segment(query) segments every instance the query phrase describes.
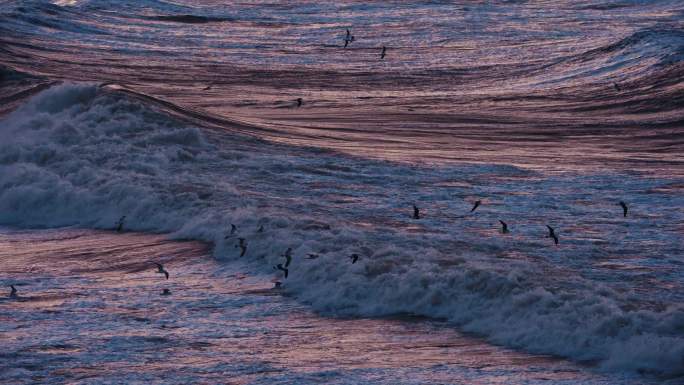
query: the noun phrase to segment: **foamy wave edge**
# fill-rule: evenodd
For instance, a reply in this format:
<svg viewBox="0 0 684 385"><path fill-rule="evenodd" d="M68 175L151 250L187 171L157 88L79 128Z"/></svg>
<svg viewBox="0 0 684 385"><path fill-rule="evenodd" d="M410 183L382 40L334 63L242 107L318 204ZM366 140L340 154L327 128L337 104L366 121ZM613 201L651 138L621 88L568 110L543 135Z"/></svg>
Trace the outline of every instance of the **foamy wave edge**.
<svg viewBox="0 0 684 385"><path fill-rule="evenodd" d="M270 176L290 157L271 152L255 153L241 144L241 137L233 137L235 148L219 148L198 128L190 127L125 96L100 91L96 85L63 84L40 93L0 122L0 223L25 227L79 226L111 229L122 214L127 215L127 228L138 231L167 232L178 238L191 238L214 243L217 258L237 258L234 247L235 239L224 238L231 222L238 222L243 229L269 224L269 231L262 235L250 233L248 264L254 273L269 274L285 248L295 243L297 256L335 244L334 252L309 263L296 262L296 272L288 279L285 290L317 310L330 315L376 316L407 313L448 319L464 331L478 333L492 342L533 352L560 355L580 361L598 361L605 370L649 372L667 376L684 375L684 309L680 306L657 310L631 309L620 301L621 295L595 283L569 291L546 289L535 281L534 271L519 265L502 274L458 256L445 263L443 252L425 247L417 248L393 234L379 236L338 222L330 226L303 212L295 216L281 207L261 208L255 198L242 193L240 183ZM372 256L354 265L339 262L360 247L361 238L377 240ZM210 170L226 169L225 179L217 180Z"/></svg>

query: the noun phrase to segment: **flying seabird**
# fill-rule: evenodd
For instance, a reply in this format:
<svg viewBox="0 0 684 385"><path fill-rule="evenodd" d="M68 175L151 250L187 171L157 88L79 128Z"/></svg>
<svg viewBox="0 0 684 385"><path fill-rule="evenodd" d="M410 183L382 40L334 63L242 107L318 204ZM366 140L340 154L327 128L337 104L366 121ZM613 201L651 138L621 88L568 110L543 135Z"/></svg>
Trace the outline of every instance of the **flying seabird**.
<svg viewBox="0 0 684 385"><path fill-rule="evenodd" d="M235 247L239 247L241 250L240 258L241 256L242 258L245 254L247 249L247 245L245 241L245 238L238 238L239 242L239 244Z"/></svg>
<svg viewBox="0 0 684 385"><path fill-rule="evenodd" d="M477 200L474 204L474 205L471 210L470 212L474 212L480 205L481 204L481 200Z"/></svg>
<svg viewBox="0 0 684 385"><path fill-rule="evenodd" d="M613 83L614 87L616 90L616 91L620 92L621 91L621 87L617 84L619 83Z"/></svg>
<svg viewBox="0 0 684 385"><path fill-rule="evenodd" d="M211 89L212 87L211 83L210 85L208 85L202 90L206 91Z"/></svg>
<svg viewBox="0 0 684 385"><path fill-rule="evenodd" d="M627 218L628 208L625 202L624 201L620 201L619 204L623 209L623 216Z"/></svg>
<svg viewBox="0 0 684 385"><path fill-rule="evenodd" d="M236 233L237 232L237 228L236 225L232 224L231 225L231 229L229 234L224 237L224 239L226 239L230 237Z"/></svg>
<svg viewBox="0 0 684 385"><path fill-rule="evenodd" d="M119 220L117 226L117 232L121 232L123 227L124 221L126 217L124 214Z"/></svg>
<svg viewBox="0 0 684 385"><path fill-rule="evenodd" d="M354 41L354 36L352 36L349 29L347 29L346 32L345 43L344 47L345 49L348 45L350 43Z"/></svg>
<svg viewBox="0 0 684 385"><path fill-rule="evenodd" d="M169 274L164 268L162 264L158 263L154 263L157 267L158 268L157 273L160 273L165 275L166 279L169 279Z"/></svg>
<svg viewBox="0 0 684 385"><path fill-rule="evenodd" d="M276 264L278 265L274 266L274 269L280 270L284 272L284 277L287 278L288 276L288 269L283 267L282 264Z"/></svg>
<svg viewBox="0 0 684 385"><path fill-rule="evenodd" d="M504 222L505 221L499 220L502 226L502 233L505 234L509 233L508 227L506 223Z"/></svg>
<svg viewBox="0 0 684 385"><path fill-rule="evenodd" d="M13 298L17 297L17 292L16 288L12 285L10 285L11 291L9 295L9 297Z"/></svg>
<svg viewBox="0 0 684 385"><path fill-rule="evenodd" d="M298 98L296 99L297 105L297 107L301 107L303 102L302 98Z"/></svg>
<svg viewBox="0 0 684 385"><path fill-rule="evenodd" d="M420 212L418 207L414 204L413 207L413 219L420 219Z"/></svg>
<svg viewBox="0 0 684 385"><path fill-rule="evenodd" d="M545 226L549 229L549 233L548 237L553 238L556 245L558 245L559 241L559 240L555 232L554 228L548 225Z"/></svg>
<svg viewBox="0 0 684 385"><path fill-rule="evenodd" d="M310 253L307 255L307 259L314 259L319 258L319 255L318 254Z"/></svg>
<svg viewBox="0 0 684 385"><path fill-rule="evenodd" d="M264 230L264 226L262 225L258 228L257 232L260 233L262 233Z"/></svg>
<svg viewBox="0 0 684 385"><path fill-rule="evenodd" d="M384 58L386 54L386 47L384 46L383 45L381 55L381 59L385 59Z"/></svg>
<svg viewBox="0 0 684 385"><path fill-rule="evenodd" d="M286 260L285 267L287 268L291 262L292 258L292 248L288 248L284 254L282 256L286 258Z"/></svg>
<svg viewBox="0 0 684 385"><path fill-rule="evenodd" d="M171 293L169 289L165 288L161 294L162 295L166 296L167 295L171 295Z"/></svg>
<svg viewBox="0 0 684 385"><path fill-rule="evenodd" d="M348 257L352 259L352 264L356 263L358 260L359 259L359 255L355 253L351 255Z"/></svg>

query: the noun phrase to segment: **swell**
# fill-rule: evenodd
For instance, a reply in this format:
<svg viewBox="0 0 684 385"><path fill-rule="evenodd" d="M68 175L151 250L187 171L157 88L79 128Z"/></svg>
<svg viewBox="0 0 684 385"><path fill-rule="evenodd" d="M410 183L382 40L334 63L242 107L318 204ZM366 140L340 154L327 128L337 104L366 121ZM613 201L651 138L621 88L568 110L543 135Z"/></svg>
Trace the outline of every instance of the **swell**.
<svg viewBox="0 0 684 385"><path fill-rule="evenodd" d="M228 18L212 17L197 15L186 14L184 15L169 15L149 16L148 19L153 20L169 22L185 23L192 24L201 24L217 22L224 22L233 21L233 19Z"/></svg>
<svg viewBox="0 0 684 385"><path fill-rule="evenodd" d="M172 237L212 242L216 258L241 261L258 274L271 275L285 250L292 246L294 259L284 290L320 312L335 316L382 316L405 313L444 318L463 330L476 333L497 344L597 363L602 369L679 376L684 373L682 288L676 271L669 269L680 262L682 245L676 224L683 218L681 196L656 191L673 180L611 174L565 175L551 177L512 166L464 165L433 167L408 166L256 141L223 131L207 132L172 118L143 96L103 90L95 86L64 84L39 93L0 122L0 223L26 227L76 226L112 229L123 214L127 230L172 233ZM649 215L637 212L629 224L615 218L616 191L628 195L635 206L650 205ZM558 223L564 246L550 250L541 223L551 220ZM500 218L515 218L512 237L500 236L490 225ZM474 197L486 196L485 207L475 216L461 215ZM425 219L416 222L407 211L413 201L420 205ZM236 236L246 238L249 252L240 259ZM359 253L360 261L351 265L348 255ZM229 234L230 224L238 224L238 236ZM311 252L320 256L312 261L303 258ZM611 269L618 262L633 268Z"/></svg>

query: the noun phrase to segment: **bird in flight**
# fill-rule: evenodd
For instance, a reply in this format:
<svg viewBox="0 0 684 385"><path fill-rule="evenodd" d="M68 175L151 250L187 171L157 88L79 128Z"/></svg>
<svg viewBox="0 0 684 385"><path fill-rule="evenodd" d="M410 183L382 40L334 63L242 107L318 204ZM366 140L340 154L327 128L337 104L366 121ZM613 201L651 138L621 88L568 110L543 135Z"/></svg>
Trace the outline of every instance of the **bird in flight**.
<svg viewBox="0 0 684 385"><path fill-rule="evenodd" d="M241 250L240 258L241 256L242 258L245 254L247 249L247 245L245 239L246 238L238 238L239 242L239 244L235 247L239 247Z"/></svg>
<svg viewBox="0 0 684 385"><path fill-rule="evenodd" d="M628 208L625 202L621 201L620 200L619 205L622 207L623 211L623 216L626 217L627 217L628 212Z"/></svg>
<svg viewBox="0 0 684 385"><path fill-rule="evenodd" d="M169 275L168 271L165 270L162 264L154 262L156 263L154 263L157 267L157 273L164 274L167 280L168 278L169 280Z"/></svg>
<svg viewBox="0 0 684 385"><path fill-rule="evenodd" d="M413 219L420 219L420 211L418 207L414 204L413 207Z"/></svg>
<svg viewBox="0 0 684 385"><path fill-rule="evenodd" d="M386 47L384 46L383 45L381 55L381 59L385 59L384 58L386 54Z"/></svg>
<svg viewBox="0 0 684 385"><path fill-rule="evenodd" d="M555 229L548 225L545 226L549 229L549 233L548 237L551 238L553 238L555 244L557 245L559 244L559 240L557 235L555 233Z"/></svg>
<svg viewBox="0 0 684 385"><path fill-rule="evenodd" d="M474 204L474 205L471 210L470 212L474 212L480 205L481 204L481 200L477 200Z"/></svg>
<svg viewBox="0 0 684 385"><path fill-rule="evenodd" d="M279 270L280 270L284 272L284 278L287 278L289 270L288 269L283 267L282 264L278 264L273 268Z"/></svg>
<svg viewBox="0 0 684 385"><path fill-rule="evenodd" d="M226 239L230 237L236 233L237 232L237 228L236 225L232 224L231 225L231 229L229 234L224 237L224 239Z"/></svg>
<svg viewBox="0 0 684 385"><path fill-rule="evenodd" d="M503 234L505 234L509 233L508 227L506 223L504 221L500 220L499 221L502 226L502 230L501 230Z"/></svg>
<svg viewBox="0 0 684 385"><path fill-rule="evenodd" d="M349 45L348 44L354 41L354 37L351 33L349 29L347 29L346 32L346 36L344 40L345 42L344 48L345 48Z"/></svg>
<svg viewBox="0 0 684 385"><path fill-rule="evenodd" d="M358 261L359 257L359 255L355 253L351 255L348 257L352 259L352 264L354 264Z"/></svg>
<svg viewBox="0 0 684 385"><path fill-rule="evenodd" d="M121 232L123 228L124 222L126 217L124 214L119 220L117 224L117 232Z"/></svg>
<svg viewBox="0 0 684 385"><path fill-rule="evenodd" d="M286 258L286 261L284 266L287 268L290 264L292 260L292 249L290 246L282 256Z"/></svg>

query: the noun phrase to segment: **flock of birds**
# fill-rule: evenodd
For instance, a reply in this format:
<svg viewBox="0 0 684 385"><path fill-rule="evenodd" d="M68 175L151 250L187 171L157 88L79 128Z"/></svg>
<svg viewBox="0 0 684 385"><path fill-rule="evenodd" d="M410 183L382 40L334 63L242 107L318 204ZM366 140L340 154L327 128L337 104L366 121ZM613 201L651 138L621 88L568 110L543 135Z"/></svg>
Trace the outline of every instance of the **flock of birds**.
<svg viewBox="0 0 684 385"><path fill-rule="evenodd" d="M248 248L246 237L237 237L238 232L238 228L235 224L231 224L230 232L223 239L228 239L236 236L239 243L234 247L240 249L239 257L244 257ZM289 267L293 259L292 254L293 250L290 246L281 256L285 258L285 262L277 264L272 267L276 270L283 272L283 276L286 280L289 275ZM548 233L547 238L551 238L556 246L559 244L559 238L554 228L547 224ZM170 275L161 263L153 262L157 269L156 273L163 274L168 281ZM116 231L122 233L126 217L124 214L116 224ZM413 213L412 218L416 220L421 219L420 208L413 203ZM501 227L501 231L504 235L510 233L508 224L502 220L499 220ZM623 209L623 217L627 217L629 210L627 204L623 201L619 201L618 205ZM18 298L18 292L14 285L9 285L11 290L9 296L11 298ZM482 200L477 200L471 208L470 213L475 212L482 204ZM349 255L352 264L354 264L361 258L357 253ZM316 259L320 255L313 253L309 253L306 259ZM170 295L171 291L165 287L160 295ZM264 233L264 226L260 225L256 232L259 233ZM282 282L276 280L275 285L276 288L281 287Z"/></svg>
<svg viewBox="0 0 684 385"><path fill-rule="evenodd" d="M285 262L273 266L274 269L283 272L283 277L287 278L289 274L289 266L292 260L292 248L288 248L282 256L285 258ZM237 237L238 243L235 247L240 249L240 257L243 257L247 251L247 242L245 238ZM548 233L547 238L552 238L556 246L559 244L559 238L554 228L547 224ZM344 39L344 48L347 48L355 39L350 30L346 28L346 35ZM162 264L154 262L157 268L157 273L164 274L167 280L169 279L169 274ZM116 232L122 232L126 216L122 216L116 225ZM500 231L504 234L510 233L507 223L500 219L499 221L502 227ZM413 208L413 219L421 219L420 210L414 203ZM231 223L231 229L225 239L235 236L237 232L237 226ZM623 216L627 218L628 207L624 201L620 201L619 204L623 210ZM9 295L11 299L17 297L17 290L14 285L10 285L11 291ZM360 256L355 253L349 256L353 265L359 260ZM470 211L472 213L482 204L482 200L477 200ZM380 57L381 60L385 58L387 50L386 46L382 46ZM301 107L303 103L303 98L296 98L297 107ZM164 288L161 295L171 295L170 289ZM314 259L320 256L317 254L308 254L307 259ZM256 232L260 233L264 232L264 227L262 224ZM614 82L614 86L617 91L621 90L620 86ZM278 281L275 282L276 287L280 287L282 283ZM211 84L204 89L205 90L211 89Z"/></svg>
<svg viewBox="0 0 684 385"><path fill-rule="evenodd" d="M283 272L283 276L286 280L289 274L289 269L292 259L292 248L290 247L281 256L285 258L285 262L273 266L274 269ZM547 238L551 238L556 246L559 244L559 238L554 228L549 225L546 225L548 232ZM235 247L241 247L240 257L244 256L247 250L247 246L245 238L238 238L239 244ZM417 220L422 218L421 217L420 209L414 204L412 218ZM500 219L501 231L504 235L510 233L507 223ZM623 210L623 217L627 217L628 211L628 205L623 201L618 201ZM237 230L237 226L231 223L231 232L224 238L227 239L236 234ZM482 200L477 200L469 212L471 213L475 212L482 203ZM358 254L354 253L349 256L353 265L358 261L360 257ZM309 253L306 259L315 259L320 256L317 254ZM280 287L282 283L278 281L275 282L276 287ZM257 231L259 232L263 232L263 225L261 225Z"/></svg>

